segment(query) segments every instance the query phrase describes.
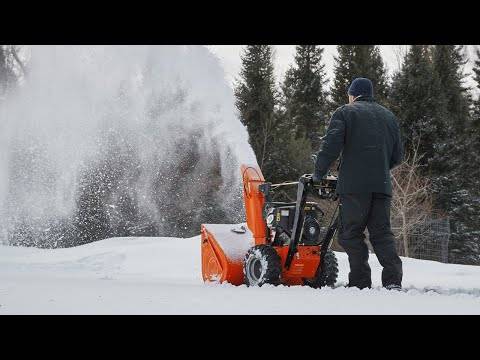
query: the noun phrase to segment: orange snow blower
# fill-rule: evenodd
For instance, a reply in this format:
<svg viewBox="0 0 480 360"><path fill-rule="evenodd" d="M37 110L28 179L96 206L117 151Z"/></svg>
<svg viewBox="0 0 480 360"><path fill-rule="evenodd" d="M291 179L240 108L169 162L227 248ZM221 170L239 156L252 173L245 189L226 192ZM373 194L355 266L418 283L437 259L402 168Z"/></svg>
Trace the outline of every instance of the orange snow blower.
<svg viewBox="0 0 480 360"><path fill-rule="evenodd" d="M338 225L338 204L328 226L321 226L320 220L326 215L317 202L307 201L307 196L324 200L336 201L337 197L335 193L337 177L329 175L318 183L314 183L310 174L303 175L298 182L272 184L265 181L261 171L257 166L240 165L243 182L243 193L247 229L243 223L232 228L232 225L202 224L201 231L202 272L204 282L227 282L235 285L260 286L264 284L307 285L314 287L331 286L335 284L338 273L338 265L334 252L329 249ZM285 187L297 185L296 202L272 201Z"/></svg>

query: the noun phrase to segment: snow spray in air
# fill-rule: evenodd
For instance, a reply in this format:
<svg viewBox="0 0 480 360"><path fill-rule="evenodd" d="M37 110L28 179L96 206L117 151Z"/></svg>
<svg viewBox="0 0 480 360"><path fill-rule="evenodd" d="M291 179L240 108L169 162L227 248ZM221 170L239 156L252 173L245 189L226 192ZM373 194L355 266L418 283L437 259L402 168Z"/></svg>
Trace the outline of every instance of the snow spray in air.
<svg viewBox="0 0 480 360"><path fill-rule="evenodd" d="M160 235L187 236L198 234L200 222L237 222L243 219L239 166L240 162L255 163L255 157L248 143L248 134L238 118L232 91L226 82L219 62L204 46L32 46L28 75L19 91L3 105L0 114L0 233L3 241L12 244L52 247L76 245L112 236Z"/></svg>

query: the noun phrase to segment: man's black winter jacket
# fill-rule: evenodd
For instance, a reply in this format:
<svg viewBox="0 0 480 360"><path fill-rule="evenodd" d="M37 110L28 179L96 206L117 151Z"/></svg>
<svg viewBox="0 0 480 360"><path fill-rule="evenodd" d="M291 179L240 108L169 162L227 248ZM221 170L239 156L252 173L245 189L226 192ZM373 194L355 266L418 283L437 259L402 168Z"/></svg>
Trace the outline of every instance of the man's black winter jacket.
<svg viewBox="0 0 480 360"><path fill-rule="evenodd" d="M339 181L337 185L337 193L369 193L373 192L391 194L392 190L390 171L402 161L403 149L397 119L389 110L375 102L372 97L360 97L351 104L344 105L336 110L332 116L324 142L317 156L315 171L316 178L320 178L324 176L334 161L342 154L339 176Z"/></svg>

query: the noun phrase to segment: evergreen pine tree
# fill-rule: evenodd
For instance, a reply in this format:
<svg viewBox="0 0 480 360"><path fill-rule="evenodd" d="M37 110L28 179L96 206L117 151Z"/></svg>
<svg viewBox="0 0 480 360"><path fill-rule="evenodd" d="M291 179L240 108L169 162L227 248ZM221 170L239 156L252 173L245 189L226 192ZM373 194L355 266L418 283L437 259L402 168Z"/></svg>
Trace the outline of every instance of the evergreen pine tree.
<svg viewBox="0 0 480 360"><path fill-rule="evenodd" d="M478 223L474 218L480 216L479 207L478 184L472 183L474 169L470 169L472 162L472 143L467 135L470 124L469 115L470 97L463 83L464 76L462 69L465 62L459 46L427 46L413 45L407 54L400 72L394 76L390 96L393 110L399 118L406 145L407 154L415 142L420 138L420 153L424 155L423 162L423 174L431 179L436 208L446 213L450 220L450 235L449 253L450 261L462 263L478 264L480 260L480 249L478 239Z"/></svg>
<svg viewBox="0 0 480 360"><path fill-rule="evenodd" d="M295 65L287 70L284 83L282 87L284 97L283 102L286 121L290 124L290 128L294 130L296 138L307 138L313 151L318 150L319 144L319 137L323 135L325 131L325 123L327 116L327 94L324 88L326 81L325 66L322 62L322 55L324 50L317 45L300 45L296 46Z"/></svg>
<svg viewBox="0 0 480 360"><path fill-rule="evenodd" d="M463 83L465 76L463 72L463 67L466 62L463 52L463 47L452 45L435 45L432 58L435 73L439 80L440 93L439 98L443 104L443 110L441 114L445 136L437 141L435 154L429 167L437 199L437 205L450 215L451 233L449 248L451 261L469 264L480 264L480 246L478 232L478 216L480 212L480 202L477 188L472 180L472 154L476 150L468 148L472 141L469 136L471 125L470 109L471 103L471 97Z"/></svg>
<svg viewBox="0 0 480 360"><path fill-rule="evenodd" d="M296 136L295 131L292 125L291 120L284 108L276 109L277 125L275 137L275 145L271 156L275 161L275 168L270 181L279 182L299 179L302 174L313 172L313 163L311 158L312 152L312 146L310 140L304 136Z"/></svg>
<svg viewBox="0 0 480 360"><path fill-rule="evenodd" d="M236 105L240 113L240 120L246 127L249 134L249 141L256 156L259 165L265 177L269 179L275 176L275 150L274 146L275 136L277 129L278 118L275 114L276 97L273 61L273 48L269 45L247 45L241 57L242 62L241 77L237 82L235 86Z"/></svg>
<svg viewBox="0 0 480 360"><path fill-rule="evenodd" d="M412 45L406 55L401 68L394 76L389 97L389 101L392 110L398 117L405 147L407 154L412 150L415 144L419 143L418 153L422 155L422 163L426 164L434 157L436 144L444 139L446 135L445 128L440 114L445 110L440 95L439 80L435 73L432 61L432 50L430 46L418 45Z"/></svg>
<svg viewBox="0 0 480 360"><path fill-rule="evenodd" d="M337 45L338 54L335 58L333 85L331 91L331 111L348 102L347 90L352 80L358 77L364 77L368 78L372 81L374 88L374 96L379 103L386 103L388 90L386 73L383 61L380 52L379 47L375 45Z"/></svg>
<svg viewBox="0 0 480 360"><path fill-rule="evenodd" d="M463 177L470 182L469 185L470 188L476 190L477 196L480 191L480 167L477 165L480 164L480 50L477 50L473 70L477 91L477 98L473 103L473 110L471 113L471 117L470 126L468 126L465 136L464 147L465 151L464 154L466 158L462 164L467 168L462 171L468 176Z"/></svg>
<svg viewBox="0 0 480 360"><path fill-rule="evenodd" d="M480 138L479 113L479 103L477 99L474 103L471 119L466 119L463 112L455 115L464 115L458 121L463 121L465 124L463 129L459 129L452 142L449 142L452 155L448 161L454 165L448 177L442 178L446 189L440 188L445 195L443 199L450 211L453 220L450 250L452 261L468 264L480 265L480 227L479 223L480 215L480 169L478 165L480 161ZM480 89L480 62L477 57L474 67L474 79ZM464 98L451 103L457 104L470 99L467 94ZM452 111L459 111L454 107ZM480 52L476 52L479 57Z"/></svg>
<svg viewBox="0 0 480 360"><path fill-rule="evenodd" d="M477 98L474 102L473 113L473 125L476 129L480 129L480 49L476 49L476 58L474 62L473 72L475 83L476 81L477 87Z"/></svg>
<svg viewBox="0 0 480 360"><path fill-rule="evenodd" d="M437 45L433 47L433 54L432 58L435 73L438 77L446 110L448 117L447 122L448 126L448 130L453 132L458 135L462 134L467 127L469 116L469 110L471 98L468 92L468 88L464 86L465 73L464 75L463 68L467 61L463 51L463 46L449 45Z"/></svg>

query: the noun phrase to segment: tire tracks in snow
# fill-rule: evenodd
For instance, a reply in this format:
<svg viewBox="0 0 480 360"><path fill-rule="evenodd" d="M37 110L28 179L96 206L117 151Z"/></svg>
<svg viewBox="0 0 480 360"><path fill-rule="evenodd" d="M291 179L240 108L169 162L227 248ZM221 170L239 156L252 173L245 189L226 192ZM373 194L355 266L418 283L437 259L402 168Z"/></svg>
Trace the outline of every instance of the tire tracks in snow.
<svg viewBox="0 0 480 360"><path fill-rule="evenodd" d="M438 286L418 287L414 286L410 286L404 287L401 291L389 290L386 289L381 286L377 286L370 289L357 290L362 291L367 291L389 293L401 293L409 295L429 295L452 296L467 296L476 298L480 299L480 288L472 288L468 289L464 288L449 288ZM334 289L351 289L347 288L345 283L335 285Z"/></svg>

